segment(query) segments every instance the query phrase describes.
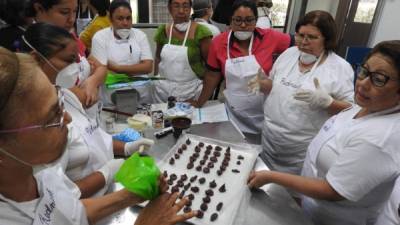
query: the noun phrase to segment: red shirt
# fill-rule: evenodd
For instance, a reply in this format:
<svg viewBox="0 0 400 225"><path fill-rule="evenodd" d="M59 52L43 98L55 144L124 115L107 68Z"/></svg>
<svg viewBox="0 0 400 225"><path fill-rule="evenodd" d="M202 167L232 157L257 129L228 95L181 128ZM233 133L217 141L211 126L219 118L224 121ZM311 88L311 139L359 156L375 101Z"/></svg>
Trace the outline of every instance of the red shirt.
<svg viewBox="0 0 400 225"><path fill-rule="evenodd" d="M289 47L291 39L289 35L272 29L264 29L256 28L253 41L252 52L256 59L267 75L268 75L272 67L273 61L273 54L280 53L284 51ZM221 72L221 74L225 75L225 65L227 58L227 52L228 36L230 31L226 31L213 39L209 49L207 64L208 68L212 71ZM240 52L238 44L235 40L233 33L232 32L230 44L230 57L235 58L245 56Z"/></svg>

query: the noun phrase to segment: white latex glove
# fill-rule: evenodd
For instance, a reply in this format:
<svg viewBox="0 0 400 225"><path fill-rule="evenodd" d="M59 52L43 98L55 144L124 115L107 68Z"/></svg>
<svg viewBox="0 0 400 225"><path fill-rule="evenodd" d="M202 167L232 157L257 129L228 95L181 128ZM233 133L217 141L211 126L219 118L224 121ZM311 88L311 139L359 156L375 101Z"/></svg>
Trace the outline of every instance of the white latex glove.
<svg viewBox="0 0 400 225"><path fill-rule="evenodd" d="M257 75L249 81L248 82L248 92L253 94L258 95L260 91L260 81L265 78L265 74L263 72L261 68L258 71Z"/></svg>
<svg viewBox="0 0 400 225"><path fill-rule="evenodd" d="M143 151L151 147L154 143L154 141L150 139L144 138L142 138L138 140L133 142L129 142L125 144L124 148L124 152L125 156L129 156L133 154L134 152L138 151L141 153L143 153L139 151L139 150L141 146L145 146L144 147Z"/></svg>
<svg viewBox="0 0 400 225"><path fill-rule="evenodd" d="M121 166L124 162L124 159L113 159L109 161L98 170L101 174L102 173L105 179L105 186L107 186L113 182L115 174L117 173Z"/></svg>
<svg viewBox="0 0 400 225"><path fill-rule="evenodd" d="M315 91L311 90L309 90L299 89L294 95L294 99L301 101L303 101L309 103L310 107L313 109L321 108L325 109L331 105L334 99L327 93L323 90L322 90L320 86L318 78L314 78L314 84L316 89Z"/></svg>

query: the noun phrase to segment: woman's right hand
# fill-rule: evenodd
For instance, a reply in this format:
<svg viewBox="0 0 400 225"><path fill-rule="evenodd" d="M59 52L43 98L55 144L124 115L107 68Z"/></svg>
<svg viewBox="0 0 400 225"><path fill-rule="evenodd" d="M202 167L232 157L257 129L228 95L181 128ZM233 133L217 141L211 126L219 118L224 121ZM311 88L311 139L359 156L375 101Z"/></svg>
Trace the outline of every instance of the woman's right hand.
<svg viewBox="0 0 400 225"><path fill-rule="evenodd" d="M135 225L173 225L179 222L185 221L197 215L197 211L191 211L187 213L179 214L178 213L187 203L190 200L186 197L179 201L180 202L175 203L178 197L178 193L171 194L169 193L164 193L155 199L150 201L148 205L140 211L139 215L134 224Z"/></svg>
<svg viewBox="0 0 400 225"><path fill-rule="evenodd" d="M265 170L261 170L263 171L252 171L249 176L248 180L248 184L249 188L259 188L264 185L268 183L269 183L267 178L268 176L269 171Z"/></svg>

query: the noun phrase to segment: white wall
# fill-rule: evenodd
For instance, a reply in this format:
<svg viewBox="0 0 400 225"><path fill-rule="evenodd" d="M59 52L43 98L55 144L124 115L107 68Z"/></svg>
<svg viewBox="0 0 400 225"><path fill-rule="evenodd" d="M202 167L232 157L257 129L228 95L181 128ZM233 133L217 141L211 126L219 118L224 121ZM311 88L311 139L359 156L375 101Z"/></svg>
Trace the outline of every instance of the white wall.
<svg viewBox="0 0 400 225"><path fill-rule="evenodd" d="M372 47L376 44L384 40L400 39L400 30L399 26L400 18L400 0L384 0L382 9L378 18L377 17L377 22L372 31L370 35L369 43L369 47Z"/></svg>
<svg viewBox="0 0 400 225"><path fill-rule="evenodd" d="M309 0L307 5L306 12L306 13L315 10L323 10L331 13L331 14L335 19L337 9L339 2L339 0Z"/></svg>

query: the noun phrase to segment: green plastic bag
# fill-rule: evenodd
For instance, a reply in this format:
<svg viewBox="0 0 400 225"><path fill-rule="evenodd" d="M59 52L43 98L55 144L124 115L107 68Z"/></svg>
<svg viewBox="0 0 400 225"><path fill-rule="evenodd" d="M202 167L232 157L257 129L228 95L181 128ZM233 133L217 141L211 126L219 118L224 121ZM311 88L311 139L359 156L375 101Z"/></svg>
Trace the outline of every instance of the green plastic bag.
<svg viewBox="0 0 400 225"><path fill-rule="evenodd" d="M154 159L148 156L141 156L137 153L135 153L127 159L123 164L115 176L115 180L121 183L128 191L132 192L141 197L147 200L151 200L158 196L160 192L159 187L159 181L160 171L155 162Z"/></svg>

